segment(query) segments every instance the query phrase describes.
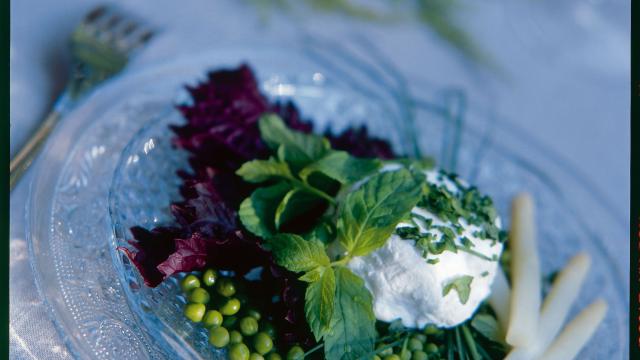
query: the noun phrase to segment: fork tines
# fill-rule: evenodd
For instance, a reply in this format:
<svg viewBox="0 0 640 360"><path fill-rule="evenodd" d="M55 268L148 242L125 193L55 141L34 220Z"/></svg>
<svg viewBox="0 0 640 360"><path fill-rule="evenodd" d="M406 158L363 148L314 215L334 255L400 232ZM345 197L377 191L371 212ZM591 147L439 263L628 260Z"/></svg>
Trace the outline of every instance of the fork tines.
<svg viewBox="0 0 640 360"><path fill-rule="evenodd" d="M154 33L144 22L120 11L110 6L101 5L89 12L84 19L79 30L94 38L98 41L115 47L120 52L128 53L148 42L152 37Z"/></svg>

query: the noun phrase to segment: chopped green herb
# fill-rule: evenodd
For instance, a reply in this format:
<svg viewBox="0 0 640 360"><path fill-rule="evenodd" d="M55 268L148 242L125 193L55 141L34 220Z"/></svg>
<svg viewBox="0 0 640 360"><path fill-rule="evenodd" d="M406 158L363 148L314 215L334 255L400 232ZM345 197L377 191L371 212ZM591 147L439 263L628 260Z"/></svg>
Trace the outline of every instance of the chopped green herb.
<svg viewBox="0 0 640 360"><path fill-rule="evenodd" d="M462 304L466 304L469 298L471 290L470 286L474 276L464 275L453 280L449 283L443 288L442 296L446 296L454 288L458 294L460 300Z"/></svg>
<svg viewBox="0 0 640 360"><path fill-rule="evenodd" d="M469 249L475 246L471 240L465 236L464 236L462 237L461 238L461 242L463 246L467 249Z"/></svg>
<svg viewBox="0 0 640 360"><path fill-rule="evenodd" d="M457 249L462 251L473 255L483 259L487 261L497 261L497 257L494 255L491 257L489 257L476 251L469 248L467 248L463 246L457 246Z"/></svg>
<svg viewBox="0 0 640 360"><path fill-rule="evenodd" d="M416 219L421 221L423 226L426 230L429 230L431 227L432 229L433 219L427 218L417 213L412 213L411 215L413 219Z"/></svg>
<svg viewBox="0 0 640 360"><path fill-rule="evenodd" d="M417 227L407 226L403 226L401 227L397 227L395 230L395 234L406 240L414 240L419 238L420 237L420 233L418 228Z"/></svg>

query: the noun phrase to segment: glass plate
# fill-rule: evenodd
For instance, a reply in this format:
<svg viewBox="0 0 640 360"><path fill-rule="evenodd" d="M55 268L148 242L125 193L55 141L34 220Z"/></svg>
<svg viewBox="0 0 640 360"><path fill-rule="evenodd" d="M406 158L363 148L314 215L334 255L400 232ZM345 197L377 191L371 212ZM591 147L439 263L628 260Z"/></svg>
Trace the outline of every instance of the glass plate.
<svg viewBox="0 0 640 360"><path fill-rule="evenodd" d="M624 268L603 240L609 233L600 234L575 211L571 194L584 185L570 177L550 176L531 161L529 156L505 145L502 136L522 136L504 129L485 112L474 107L466 108L464 93L450 89L437 89L421 83L418 96L410 94L400 82L394 81L395 71L372 61L373 56L331 52L309 45L296 48L228 48L185 57L140 73L116 79L96 92L58 128L39 162L39 171L31 187L27 230L36 282L54 321L65 342L77 357L90 359L139 359L210 358L214 356L206 342L202 331L189 325L180 315L181 299L176 292L175 279L155 289L146 288L128 260L115 250L115 245L126 245L131 225L153 226L171 220L167 212L169 203L176 198L177 177L174 170L185 166L183 153L170 149L167 124L181 122L171 105L185 99L182 87L203 77L207 70L247 62L256 70L264 91L273 97L293 97L305 116L313 118L319 130L329 126L336 129L355 123L366 123L374 134L388 138L398 151L407 154L419 152L435 156L443 167L454 170L494 197L500 213L507 221L510 198L517 192L527 190L536 197L541 256L544 270L551 273L579 250L589 251L593 259L592 270L573 314L599 296L611 304L605 322L581 355L581 359L626 359L628 302Z"/></svg>

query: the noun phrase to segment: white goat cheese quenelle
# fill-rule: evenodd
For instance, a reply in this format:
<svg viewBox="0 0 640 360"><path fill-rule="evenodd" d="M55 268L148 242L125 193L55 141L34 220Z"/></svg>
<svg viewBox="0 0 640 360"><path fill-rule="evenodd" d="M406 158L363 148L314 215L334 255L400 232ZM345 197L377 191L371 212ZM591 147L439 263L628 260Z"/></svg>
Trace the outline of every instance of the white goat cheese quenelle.
<svg viewBox="0 0 640 360"><path fill-rule="evenodd" d="M388 322L400 319L404 326L418 328L431 324L440 327L453 327L470 318L483 300L488 297L503 247L498 235L501 225L490 199L456 178L437 170L424 171L431 196L425 195L420 203L412 210L411 219L400 223L395 232L382 247L368 255L353 258L347 266L364 280L374 299L373 309L377 319ZM447 201L452 203L464 217L451 216L450 206ZM382 171L394 170L395 166L386 166Z"/></svg>

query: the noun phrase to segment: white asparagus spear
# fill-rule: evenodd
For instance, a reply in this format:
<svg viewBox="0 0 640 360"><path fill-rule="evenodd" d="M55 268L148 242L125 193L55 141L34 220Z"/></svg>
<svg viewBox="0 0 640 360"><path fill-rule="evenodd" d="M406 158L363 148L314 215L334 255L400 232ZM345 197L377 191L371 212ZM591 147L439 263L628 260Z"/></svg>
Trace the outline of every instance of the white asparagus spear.
<svg viewBox="0 0 640 360"><path fill-rule="evenodd" d="M571 321L546 351L539 360L570 360L575 358L581 349L591 337L605 316L607 309L607 303L603 300L598 300L586 308Z"/></svg>
<svg viewBox="0 0 640 360"><path fill-rule="evenodd" d="M538 358L552 342L561 329L566 320L572 305L578 296L591 262L590 257L584 252L573 257L568 263L560 272L554 281L552 287L544 301L540 314L540 319L537 335L532 345L525 348L521 347L515 348L509 353L505 360L525 360Z"/></svg>
<svg viewBox="0 0 640 360"><path fill-rule="evenodd" d="M503 335L506 333L508 327L509 321L510 302L511 290L505 274L501 267L498 267L492 286L491 294L489 298L489 303L495 312Z"/></svg>
<svg viewBox="0 0 640 360"><path fill-rule="evenodd" d="M512 290L511 294L509 324L506 337L506 342L515 347L529 347L536 338L541 299L540 268L535 235L533 201L530 195L524 193L515 197L512 203L512 217L510 239L512 258Z"/></svg>
<svg viewBox="0 0 640 360"><path fill-rule="evenodd" d="M541 310L539 335L537 340L543 349L548 347L560 331L567 318L572 305L577 298L590 266L591 260L588 254L582 253L572 258L563 270L558 275L550 291L545 299Z"/></svg>

